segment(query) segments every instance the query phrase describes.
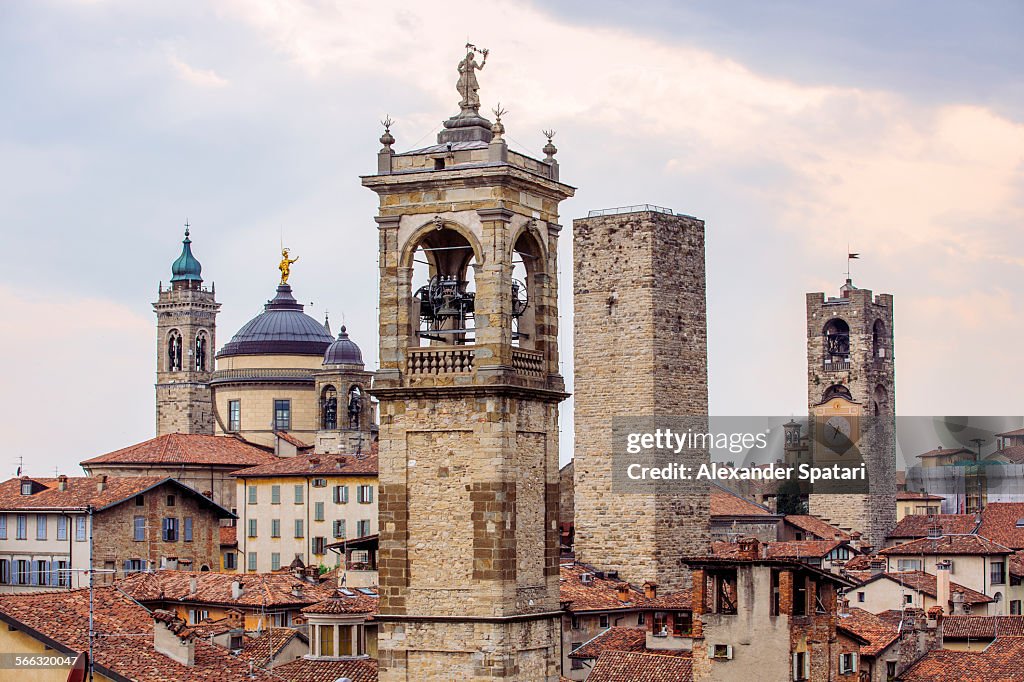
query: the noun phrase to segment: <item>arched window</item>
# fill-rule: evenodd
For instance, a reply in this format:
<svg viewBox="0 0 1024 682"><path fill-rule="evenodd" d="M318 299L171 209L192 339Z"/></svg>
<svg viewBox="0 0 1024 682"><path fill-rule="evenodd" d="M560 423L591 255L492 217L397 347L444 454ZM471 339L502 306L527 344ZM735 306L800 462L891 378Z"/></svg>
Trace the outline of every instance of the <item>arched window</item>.
<svg viewBox="0 0 1024 682"><path fill-rule="evenodd" d="M427 231L417 244L413 257L411 278L412 296L412 317L416 325L414 332L418 338L414 345L455 345L470 344L475 341L475 256L472 244L458 231L444 226L440 221L436 228Z"/></svg>
<svg viewBox="0 0 1024 682"><path fill-rule="evenodd" d="M167 370L171 372L182 371L182 338L178 330L172 330L168 336L167 345Z"/></svg>
<svg viewBox="0 0 1024 682"><path fill-rule="evenodd" d="M323 388L321 396L321 428L327 430L334 430L338 428L338 406L337 391L333 385L328 385Z"/></svg>
<svg viewBox="0 0 1024 682"><path fill-rule="evenodd" d="M361 388L357 385L353 385L350 389L348 395L348 404L349 428L354 429L358 429L360 424L360 417L363 407L362 403L363 393Z"/></svg>
<svg viewBox="0 0 1024 682"><path fill-rule="evenodd" d="M872 354L874 358L880 359L887 357L887 343L885 326L880 319L875 321L872 330Z"/></svg>
<svg viewBox="0 0 1024 682"><path fill-rule="evenodd" d="M530 349L538 349L536 310L535 302L538 298L540 275L544 270L543 251L534 234L525 230L518 238L514 246L512 262L513 266L511 295L512 305L512 345Z"/></svg>
<svg viewBox="0 0 1024 682"><path fill-rule="evenodd" d="M202 372L207 371L208 343L207 333L201 330L196 337L195 346L195 369Z"/></svg>
<svg viewBox="0 0 1024 682"><path fill-rule="evenodd" d="M845 363L849 362L850 346L850 332L849 325L843 320L839 318L834 318L825 325L823 330L824 350L824 361L826 365L837 363Z"/></svg>
<svg viewBox="0 0 1024 682"><path fill-rule="evenodd" d="M829 386L824 392L821 403L827 402L832 399L838 397L845 399L852 402L853 400L852 395L848 387L842 384L837 384Z"/></svg>

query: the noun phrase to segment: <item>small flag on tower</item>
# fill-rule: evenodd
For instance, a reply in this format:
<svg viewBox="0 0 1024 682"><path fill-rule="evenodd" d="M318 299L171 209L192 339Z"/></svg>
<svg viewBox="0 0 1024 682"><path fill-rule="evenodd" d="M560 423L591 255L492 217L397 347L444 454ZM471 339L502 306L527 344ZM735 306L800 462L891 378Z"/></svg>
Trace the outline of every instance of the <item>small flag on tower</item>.
<svg viewBox="0 0 1024 682"><path fill-rule="evenodd" d="M848 259L859 259L859 253L848 253Z"/></svg>

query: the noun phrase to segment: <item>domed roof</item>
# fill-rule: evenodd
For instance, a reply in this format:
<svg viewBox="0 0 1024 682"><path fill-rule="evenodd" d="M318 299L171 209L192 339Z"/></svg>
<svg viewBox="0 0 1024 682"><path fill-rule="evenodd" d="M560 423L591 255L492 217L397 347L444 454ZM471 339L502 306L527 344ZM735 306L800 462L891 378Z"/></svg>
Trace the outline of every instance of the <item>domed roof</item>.
<svg viewBox="0 0 1024 682"><path fill-rule="evenodd" d="M293 297L290 285L280 284L275 297L265 305L265 311L244 325L218 353L217 358L239 355L276 354L321 356L334 339L324 326L303 312L303 306Z"/></svg>
<svg viewBox="0 0 1024 682"><path fill-rule="evenodd" d="M172 275L171 282L191 281L202 282L201 271L202 267L198 260L194 257L191 251L191 241L189 237L189 231L186 227L181 256L172 263Z"/></svg>
<svg viewBox="0 0 1024 682"><path fill-rule="evenodd" d="M323 365L338 364L353 364L364 365L360 349L357 344L350 340L345 326L342 326L338 337L327 349L324 355Z"/></svg>

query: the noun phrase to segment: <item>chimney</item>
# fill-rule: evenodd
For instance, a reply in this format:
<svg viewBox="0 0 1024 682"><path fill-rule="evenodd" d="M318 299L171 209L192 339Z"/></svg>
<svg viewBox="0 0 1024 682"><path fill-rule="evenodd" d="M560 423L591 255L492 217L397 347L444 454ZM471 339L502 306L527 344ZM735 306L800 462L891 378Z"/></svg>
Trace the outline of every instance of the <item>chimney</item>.
<svg viewBox="0 0 1024 682"><path fill-rule="evenodd" d="M887 563L885 558L881 557L872 557L869 564L871 576L880 574L885 572Z"/></svg>
<svg viewBox="0 0 1024 682"><path fill-rule="evenodd" d="M303 598L303 590L301 585L296 584L292 586L291 593L293 597L299 598Z"/></svg>
<svg viewBox="0 0 1024 682"><path fill-rule="evenodd" d="M96 477L97 481L97 492L102 492L106 489L107 476L106 474L100 474Z"/></svg>
<svg viewBox="0 0 1024 682"><path fill-rule="evenodd" d="M966 615L965 592L958 590L952 592L951 598L952 604L952 615Z"/></svg>
<svg viewBox="0 0 1024 682"><path fill-rule="evenodd" d="M743 559L750 560L755 560L759 558L760 546L759 542L756 537L747 536L738 540L739 554Z"/></svg>
<svg viewBox="0 0 1024 682"><path fill-rule="evenodd" d="M621 583L617 585L617 597L619 601L625 603L631 601L631 597L629 585L626 583Z"/></svg>
<svg viewBox="0 0 1024 682"><path fill-rule="evenodd" d="M189 595L194 597L197 593L198 589L198 582L196 577L191 577L189 584Z"/></svg>
<svg viewBox="0 0 1024 682"><path fill-rule="evenodd" d="M950 573L951 563L948 559L936 563L936 596L937 604L944 611L949 610L950 598Z"/></svg>
<svg viewBox="0 0 1024 682"><path fill-rule="evenodd" d="M340 469L344 467L345 463L345 458L341 456L339 456L335 458L336 462L336 468Z"/></svg>
<svg viewBox="0 0 1024 682"><path fill-rule="evenodd" d="M646 581L643 586L644 594L645 598L650 599L655 599L657 596L657 584L650 581Z"/></svg>
<svg viewBox="0 0 1024 682"><path fill-rule="evenodd" d="M67 490L67 486L68 476L61 474L63 475L58 476L58 489L63 492Z"/></svg>
<svg viewBox="0 0 1024 682"><path fill-rule="evenodd" d="M231 589L232 599L236 601L240 599L244 591L242 583L240 580L234 580L231 585Z"/></svg>
<svg viewBox="0 0 1024 682"><path fill-rule="evenodd" d="M175 614L165 610L158 609L153 612L154 626L154 647L156 651L187 667L195 666L195 652L194 631L186 625L184 621Z"/></svg>

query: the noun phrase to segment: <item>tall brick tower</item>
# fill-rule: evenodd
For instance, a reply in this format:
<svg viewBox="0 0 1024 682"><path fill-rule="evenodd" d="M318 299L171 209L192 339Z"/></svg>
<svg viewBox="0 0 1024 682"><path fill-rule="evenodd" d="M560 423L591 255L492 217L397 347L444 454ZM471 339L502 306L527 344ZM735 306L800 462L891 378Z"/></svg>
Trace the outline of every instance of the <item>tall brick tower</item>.
<svg viewBox="0 0 1024 682"><path fill-rule="evenodd" d="M159 287L159 300L153 305L157 318L156 430L158 436L169 433L213 434L215 421L209 382L214 366L216 319L220 306L215 300L215 292L202 286L201 265L192 254L188 226L186 225L182 253L172 265L172 275L169 288Z"/></svg>
<svg viewBox="0 0 1024 682"><path fill-rule="evenodd" d="M554 145L548 142L541 160L507 149L499 112L494 125L480 115L472 51L460 65L461 113L446 121L435 145L401 154L393 150L394 137L385 129L376 173L361 180L380 196L380 364L371 392L379 399L380 517L380 602L379 661L381 682L424 680L489 680L556 681L559 675L558 458L558 405L566 396L558 362L558 205L575 191L559 181Z"/></svg>
<svg viewBox="0 0 1024 682"><path fill-rule="evenodd" d="M838 525L861 532L876 549L882 547L885 539L896 523L895 496L895 389L893 345L893 297L889 294L872 295L870 290L856 288L848 278L837 297L827 297L821 292L806 294L807 326L808 402L811 419L809 439L812 457L817 461L842 460L841 451L847 441L855 442L867 466L870 488L867 494L810 494L809 511ZM843 443L842 449L834 447L835 442Z"/></svg>
<svg viewBox="0 0 1024 682"><path fill-rule="evenodd" d="M685 586L687 573L680 558L710 554L708 482L690 482L686 494L648 493L619 494L612 490L612 421L614 417L707 416L708 402L704 221L649 206L593 212L586 218L574 220L575 484L575 551L578 559L603 570L617 570L622 578L634 583L650 581L672 591Z"/></svg>

